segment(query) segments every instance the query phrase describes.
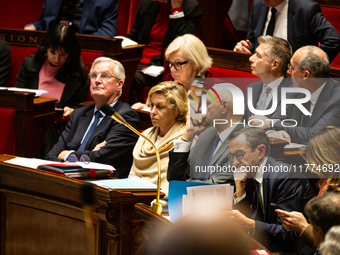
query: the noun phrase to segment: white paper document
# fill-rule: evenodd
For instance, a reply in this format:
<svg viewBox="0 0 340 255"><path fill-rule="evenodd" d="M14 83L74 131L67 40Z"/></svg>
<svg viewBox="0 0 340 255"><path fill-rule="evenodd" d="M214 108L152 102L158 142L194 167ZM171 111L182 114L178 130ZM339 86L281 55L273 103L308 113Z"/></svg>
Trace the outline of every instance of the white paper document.
<svg viewBox="0 0 340 255"><path fill-rule="evenodd" d="M187 187L187 195L183 195L182 205L183 211L183 215L187 215L192 213L205 212L215 212L225 210L232 210L233 198L233 187L229 184L222 184L218 185L211 185L199 186Z"/></svg>
<svg viewBox="0 0 340 255"><path fill-rule="evenodd" d="M48 91L44 90L28 89L24 88L8 87L0 87L0 90L18 91L21 92L32 92L36 94L36 96L41 96L41 95L49 93Z"/></svg>
<svg viewBox="0 0 340 255"><path fill-rule="evenodd" d="M126 37L122 36L116 36L113 38L123 39L122 43L122 47L133 46L133 45L137 45L138 43Z"/></svg>
<svg viewBox="0 0 340 255"><path fill-rule="evenodd" d="M17 165L30 168L37 169L39 165L58 164L59 162L44 160L32 158L25 158L17 157L12 159L11 159L4 162L5 163ZM86 163L78 162L73 163L67 162L63 163L63 164L79 166L83 168L99 169L104 170L115 170L114 166L99 163L91 162L87 164Z"/></svg>
<svg viewBox="0 0 340 255"><path fill-rule="evenodd" d="M142 70L143 73L150 76L155 77L159 76L164 70L164 67L162 66L156 66L152 65Z"/></svg>
<svg viewBox="0 0 340 255"><path fill-rule="evenodd" d="M154 184L147 181L136 176L134 176L130 178L118 179L110 179L94 181L89 181L92 183L105 188L120 190L142 190L147 191L145 190L152 191L156 191L158 186Z"/></svg>

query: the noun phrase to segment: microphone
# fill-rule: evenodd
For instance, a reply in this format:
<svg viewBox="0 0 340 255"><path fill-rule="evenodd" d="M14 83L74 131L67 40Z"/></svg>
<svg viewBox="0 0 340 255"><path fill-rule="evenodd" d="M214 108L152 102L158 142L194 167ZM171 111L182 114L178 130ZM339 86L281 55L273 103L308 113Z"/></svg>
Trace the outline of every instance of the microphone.
<svg viewBox="0 0 340 255"><path fill-rule="evenodd" d="M102 103L99 109L99 110L103 112L107 115L110 116L119 123L120 123L124 125L139 136L140 136L147 140L153 147L155 149L157 161L158 171L157 192L156 201L153 205L153 211L157 213L157 214L161 216L163 204L159 202L160 196L161 176L160 163L160 159L159 152L157 148L151 140L141 133L128 123L126 122L124 118L120 115L110 106L106 103Z"/></svg>
<svg viewBox="0 0 340 255"><path fill-rule="evenodd" d="M86 182L82 184L81 189L81 194L83 203L84 217L85 222L88 233L88 242L90 254L95 254L95 231L94 224L95 222L94 217L94 213L95 195L94 188L92 184L88 182Z"/></svg>

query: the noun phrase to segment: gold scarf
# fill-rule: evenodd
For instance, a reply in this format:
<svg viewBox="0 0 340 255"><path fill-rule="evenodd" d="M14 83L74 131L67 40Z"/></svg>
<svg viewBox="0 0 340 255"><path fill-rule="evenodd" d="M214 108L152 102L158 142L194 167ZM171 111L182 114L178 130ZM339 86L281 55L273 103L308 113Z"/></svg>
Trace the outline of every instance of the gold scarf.
<svg viewBox="0 0 340 255"><path fill-rule="evenodd" d="M145 138L140 137L137 142L134 148L133 153L133 163L131 172L133 176L137 176L155 184L157 184L157 180L158 172L156 155L155 151L150 143L144 139ZM182 122L176 122L172 127L161 140L157 147L159 151L160 156L161 174L161 186L162 190L166 195L163 199L167 200L168 192L168 188L167 173L169 158L169 151L174 148L173 140L179 138L183 134L186 124ZM151 127L142 133L147 137L153 142L155 142L159 133L159 127Z"/></svg>

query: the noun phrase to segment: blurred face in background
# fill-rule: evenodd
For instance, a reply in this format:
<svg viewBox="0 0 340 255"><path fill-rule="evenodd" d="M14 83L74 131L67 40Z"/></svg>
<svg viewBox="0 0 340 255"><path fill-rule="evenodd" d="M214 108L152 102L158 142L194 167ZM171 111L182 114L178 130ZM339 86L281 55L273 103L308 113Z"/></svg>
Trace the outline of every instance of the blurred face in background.
<svg viewBox="0 0 340 255"><path fill-rule="evenodd" d="M195 65L187 60L184 55L181 51L176 51L169 55L168 63L169 61L169 68L173 78L175 82L176 82L183 85L185 90L188 91L190 88L190 80L191 78L195 78L197 75L197 70Z"/></svg>

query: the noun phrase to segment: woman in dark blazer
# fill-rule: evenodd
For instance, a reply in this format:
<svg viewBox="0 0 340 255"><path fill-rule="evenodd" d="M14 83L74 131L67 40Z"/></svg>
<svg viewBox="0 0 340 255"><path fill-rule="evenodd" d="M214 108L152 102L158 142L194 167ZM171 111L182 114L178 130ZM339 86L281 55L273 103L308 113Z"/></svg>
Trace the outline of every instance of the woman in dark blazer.
<svg viewBox="0 0 340 255"><path fill-rule="evenodd" d="M74 32L72 28L66 24L59 24L51 28L47 31L40 44L37 51L25 58L17 76L17 80L16 87L20 88L39 89L47 90L49 93L42 95L48 97L57 98L56 107L63 109L63 117L68 118L76 107L77 109L80 103L87 99L87 92L88 82L85 65L82 61L80 47ZM47 133L43 140L42 152L43 157L52 147L56 143L59 136L66 126L66 122L58 122L52 126L51 130Z"/></svg>

